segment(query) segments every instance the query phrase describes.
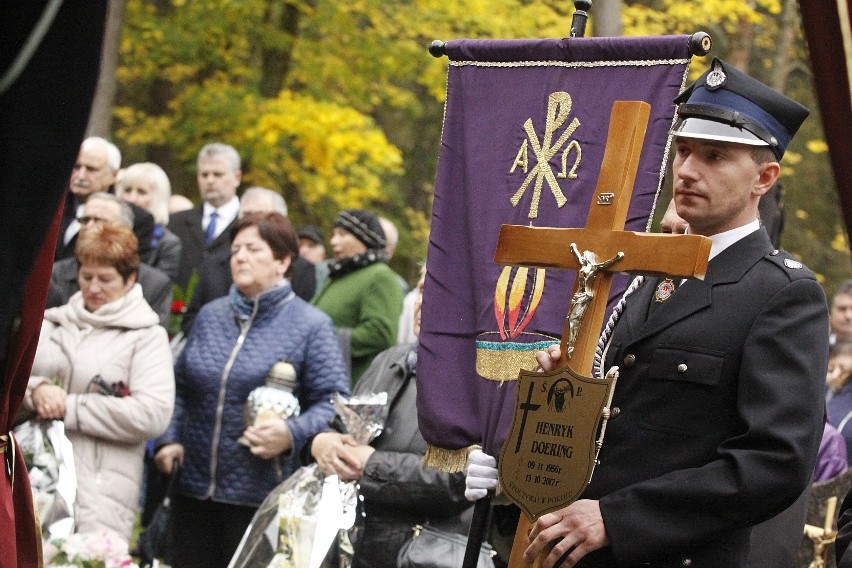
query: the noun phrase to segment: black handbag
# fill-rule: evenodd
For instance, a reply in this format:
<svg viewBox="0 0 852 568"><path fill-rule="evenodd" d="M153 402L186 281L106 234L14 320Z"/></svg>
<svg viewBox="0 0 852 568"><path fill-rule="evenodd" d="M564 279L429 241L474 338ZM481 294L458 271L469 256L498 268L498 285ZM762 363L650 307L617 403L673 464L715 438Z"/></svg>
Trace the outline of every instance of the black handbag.
<svg viewBox="0 0 852 568"><path fill-rule="evenodd" d="M464 535L441 530L427 525L423 526L418 525L414 527L414 534L401 548L397 558L397 568L462 568L468 538ZM482 543L476 568L494 568L493 556L496 554L488 543Z"/></svg>
<svg viewBox="0 0 852 568"><path fill-rule="evenodd" d="M139 538L137 547L141 562L143 566L152 565L155 559L160 559L171 565L172 533L172 507L176 492L177 486L176 482L179 474L179 462L174 459L172 471L168 483L165 496L155 511L149 524Z"/></svg>

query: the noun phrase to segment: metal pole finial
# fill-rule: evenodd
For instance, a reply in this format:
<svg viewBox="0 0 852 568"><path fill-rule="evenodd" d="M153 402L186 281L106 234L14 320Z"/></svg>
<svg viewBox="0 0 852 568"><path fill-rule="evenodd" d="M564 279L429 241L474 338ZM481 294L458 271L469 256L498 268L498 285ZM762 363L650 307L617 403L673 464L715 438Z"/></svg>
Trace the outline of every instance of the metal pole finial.
<svg viewBox="0 0 852 568"><path fill-rule="evenodd" d="M446 54L446 42L439 40L433 40L430 45L428 49L430 54L436 58L440 58Z"/></svg>
<svg viewBox="0 0 852 568"><path fill-rule="evenodd" d="M712 38L707 32L700 31L690 35L689 46L689 51L692 55L701 56L707 55L712 50Z"/></svg>

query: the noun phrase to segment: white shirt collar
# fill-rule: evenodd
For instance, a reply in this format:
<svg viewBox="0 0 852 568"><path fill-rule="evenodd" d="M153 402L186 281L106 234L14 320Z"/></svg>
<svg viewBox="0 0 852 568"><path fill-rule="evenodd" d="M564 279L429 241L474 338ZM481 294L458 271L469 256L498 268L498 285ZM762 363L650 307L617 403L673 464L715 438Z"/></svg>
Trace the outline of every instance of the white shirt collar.
<svg viewBox="0 0 852 568"><path fill-rule="evenodd" d="M713 258L738 241L752 233L760 229L760 221L756 219L751 222L743 226L710 236L712 242L709 260Z"/></svg>
<svg viewBox="0 0 852 568"><path fill-rule="evenodd" d="M203 212L202 227L206 230L211 215L214 210L217 214L217 223L214 238L221 234L225 229L237 216L239 212L239 199L235 196L223 205L217 208L213 207L209 202L203 202Z"/></svg>

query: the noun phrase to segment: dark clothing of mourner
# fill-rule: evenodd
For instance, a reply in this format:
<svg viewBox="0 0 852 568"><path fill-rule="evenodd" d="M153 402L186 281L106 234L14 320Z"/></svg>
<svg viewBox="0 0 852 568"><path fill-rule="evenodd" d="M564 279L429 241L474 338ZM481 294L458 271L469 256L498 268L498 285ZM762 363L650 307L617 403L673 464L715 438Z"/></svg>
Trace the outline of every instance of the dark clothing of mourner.
<svg viewBox="0 0 852 568"><path fill-rule="evenodd" d="M710 260L705 281L688 280L648 316L658 279L650 278L628 297L606 353L605 369L619 364L621 372L611 405L621 411L607 423L606 437L592 481L582 497L598 500L611 545L587 555L577 567L642 566L745 567L752 527L789 507L810 483L823 428L822 394L828 355L828 320L824 293L812 272L783 252L776 252L762 227L732 245Z"/></svg>
<svg viewBox="0 0 852 568"><path fill-rule="evenodd" d="M154 251L151 245L155 224L153 216L145 209L128 202L134 217L132 230L138 241L138 251L141 262L150 263ZM56 249L55 260L73 257L77 239L77 233L65 245L64 238L67 228L76 218L80 204L73 193L67 191ZM113 193L112 187L108 193Z"/></svg>
<svg viewBox="0 0 852 568"><path fill-rule="evenodd" d="M448 531L467 534L471 518L463 514L472 507L464 496L465 485L463 473L448 474L422 465L427 445L420 432L416 418L416 344L405 344L392 347L378 354L356 385L352 395L387 392L389 411L384 430L371 444L376 450L367 461L359 483L362 513L356 517L362 528L354 545L353 568L396 568L396 558L401 547L411 537L413 525L429 523ZM310 444L302 452L303 462L310 462Z"/></svg>
<svg viewBox="0 0 852 568"><path fill-rule="evenodd" d="M205 244L205 232L202 228L204 209L204 204L202 203L190 209L176 213L170 216L168 227L180 240L182 244L179 271L176 283L183 287L187 285L192 274L199 266L205 255L210 255L222 251L230 252L230 230L234 223L233 221L226 227L209 244Z"/></svg>
<svg viewBox="0 0 852 568"><path fill-rule="evenodd" d="M136 280L141 286L144 299L159 317L161 326L168 327L172 297L172 282L164 272L140 262ZM55 262L52 270L46 308L56 307L66 304L73 294L80 290L77 277L78 263L74 257L61 260Z"/></svg>
<svg viewBox="0 0 852 568"><path fill-rule="evenodd" d="M826 408L829 423L833 425L844 438L847 445L847 458L852 466L852 381L848 382L835 393L827 389Z"/></svg>
<svg viewBox="0 0 852 568"><path fill-rule="evenodd" d="M227 295L233 281L230 266L230 249L224 249L208 255L204 258L198 268L198 280L190 301L181 321L181 328L185 335L188 335L201 307L214 299ZM296 295L306 301L310 301L315 291L316 273L314 265L302 258L296 258L291 265L289 277L292 288Z"/></svg>
<svg viewBox="0 0 852 568"><path fill-rule="evenodd" d="M845 497L838 511L837 530L837 534L835 542L835 551L837 568L852 568L852 550L849 550L852 539L852 490Z"/></svg>
<svg viewBox="0 0 852 568"><path fill-rule="evenodd" d="M173 282L177 280L179 274L182 245L180 238L166 227L160 224L156 224L152 235L151 244L152 250L147 264L164 272Z"/></svg>
<svg viewBox="0 0 852 568"><path fill-rule="evenodd" d="M761 222L765 227L772 243L777 248L781 248L781 236L785 222L784 190L781 183L776 182L768 192L761 197L758 205Z"/></svg>

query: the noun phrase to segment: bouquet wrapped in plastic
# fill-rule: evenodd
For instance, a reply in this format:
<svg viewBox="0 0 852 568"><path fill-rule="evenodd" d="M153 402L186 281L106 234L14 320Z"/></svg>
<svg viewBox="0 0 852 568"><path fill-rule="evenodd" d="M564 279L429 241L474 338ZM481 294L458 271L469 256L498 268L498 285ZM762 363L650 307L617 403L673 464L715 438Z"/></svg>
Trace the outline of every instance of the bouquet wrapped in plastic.
<svg viewBox="0 0 852 568"><path fill-rule="evenodd" d="M354 524L357 501L357 491L355 482L342 482L335 476L324 476L315 463L299 469L270 493L255 514L229 564L229 568L318 568L322 565L331 547L341 532L351 529ZM343 427L359 444L367 444L382 432L387 415L387 392L347 399L336 394L333 402Z"/></svg>
<svg viewBox="0 0 852 568"><path fill-rule="evenodd" d="M21 448L27 468L34 499L41 523L43 539L68 537L74 531L74 512L77 485L72 446L65 434L63 422L58 420L39 421L31 420L21 424L14 429L14 435Z"/></svg>

